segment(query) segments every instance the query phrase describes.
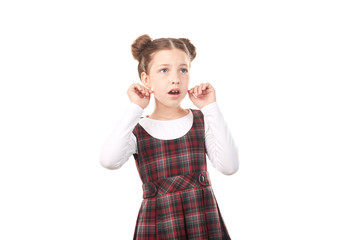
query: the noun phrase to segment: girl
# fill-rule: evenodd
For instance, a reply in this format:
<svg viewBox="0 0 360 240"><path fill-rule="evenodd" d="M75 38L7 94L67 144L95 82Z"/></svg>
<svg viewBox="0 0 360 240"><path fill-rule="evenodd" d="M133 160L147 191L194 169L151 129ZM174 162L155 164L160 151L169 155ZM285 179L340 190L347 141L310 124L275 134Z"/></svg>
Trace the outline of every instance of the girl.
<svg viewBox="0 0 360 240"><path fill-rule="evenodd" d="M191 64L197 54L194 46L188 39L162 38L153 40L147 35L142 35L136 39L132 45L132 53L135 59L139 61L138 71L142 84L135 83L130 86L127 93L131 103L123 117L103 146L100 156L100 162L105 168L112 169L120 168L133 154L141 180L143 184L143 199L138 215L133 239L143 240L158 239L192 239L196 240L215 239L230 239L229 235L222 217L212 189L206 163L206 154L214 167L224 174L231 175L237 171L239 164L237 148L216 102L215 89L208 83L204 83L189 89L189 72ZM155 108L150 116L141 117L150 100L152 94L154 96ZM199 110L181 108L181 102L187 95Z"/></svg>

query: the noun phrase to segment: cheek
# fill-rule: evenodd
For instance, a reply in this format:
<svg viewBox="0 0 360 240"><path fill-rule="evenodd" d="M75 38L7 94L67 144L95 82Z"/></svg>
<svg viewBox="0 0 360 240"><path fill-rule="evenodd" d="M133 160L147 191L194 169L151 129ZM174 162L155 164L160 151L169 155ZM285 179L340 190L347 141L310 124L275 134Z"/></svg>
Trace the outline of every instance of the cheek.
<svg viewBox="0 0 360 240"><path fill-rule="evenodd" d="M151 85L151 90L155 92L157 91L162 92L165 88L166 90L166 84L165 86L164 81L155 81L157 82L153 82Z"/></svg>
<svg viewBox="0 0 360 240"><path fill-rule="evenodd" d="M189 86L190 79L189 76L187 76L182 79L183 84L187 87Z"/></svg>

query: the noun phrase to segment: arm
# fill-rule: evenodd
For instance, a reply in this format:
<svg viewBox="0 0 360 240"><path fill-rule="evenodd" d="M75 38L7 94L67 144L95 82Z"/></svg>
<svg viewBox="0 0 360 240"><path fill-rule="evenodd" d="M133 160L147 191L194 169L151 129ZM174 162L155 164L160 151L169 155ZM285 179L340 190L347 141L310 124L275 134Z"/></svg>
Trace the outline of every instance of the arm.
<svg viewBox="0 0 360 240"><path fill-rule="evenodd" d="M212 163L212 164L216 169L224 174L229 175L233 174L237 171L239 167L238 150L236 146L226 123L216 102L216 97L215 90L211 84L207 83L203 83L194 87L189 90L189 99L204 113L205 127L205 141L206 149L209 159Z"/></svg>
<svg viewBox="0 0 360 240"><path fill-rule="evenodd" d="M119 168L129 159L131 155L137 152L136 137L132 133L133 130L141 116L143 112L143 109L137 105L133 103L131 103L126 110L123 115L122 119L119 121L111 135L106 140L101 150L100 157L100 162L103 167L110 169L115 169Z"/></svg>
<svg viewBox="0 0 360 240"><path fill-rule="evenodd" d="M118 123L112 134L108 138L104 144L101 151L100 156L100 162L103 167L110 169L115 169L119 168L129 159L131 155L137 152L136 137L131 133L138 122L144 110L148 105L150 100L150 96L152 92L147 89L143 86L139 84L132 84L128 89L127 93L131 103L128 107L122 118Z"/></svg>
<svg viewBox="0 0 360 240"><path fill-rule="evenodd" d="M217 170L226 175L231 175L235 173L239 169L238 149L231 135L230 131L216 102L204 106L201 110L204 115L205 125L205 143L208 157L212 164Z"/></svg>

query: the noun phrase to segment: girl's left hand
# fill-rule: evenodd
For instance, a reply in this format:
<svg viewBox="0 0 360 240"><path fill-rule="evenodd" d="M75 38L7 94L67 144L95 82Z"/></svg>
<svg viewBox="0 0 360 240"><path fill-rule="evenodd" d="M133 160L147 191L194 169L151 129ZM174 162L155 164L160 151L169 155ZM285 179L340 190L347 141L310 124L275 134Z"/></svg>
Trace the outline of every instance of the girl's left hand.
<svg viewBox="0 0 360 240"><path fill-rule="evenodd" d="M194 103L194 105L200 109L211 103L216 102L216 97L215 90L211 84L209 83L203 83L201 84L196 86L188 90L190 100Z"/></svg>

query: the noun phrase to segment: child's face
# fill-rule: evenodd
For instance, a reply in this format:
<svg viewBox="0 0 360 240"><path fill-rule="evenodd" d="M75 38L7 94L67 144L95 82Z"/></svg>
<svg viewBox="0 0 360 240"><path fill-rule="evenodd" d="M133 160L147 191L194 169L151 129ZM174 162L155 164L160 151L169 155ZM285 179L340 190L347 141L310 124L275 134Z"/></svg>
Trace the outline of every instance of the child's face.
<svg viewBox="0 0 360 240"><path fill-rule="evenodd" d="M177 49L173 49L169 50L161 50L155 53L149 65L149 74L144 73L141 75L143 83L154 92L155 100L160 103L168 107L178 107L183 99L186 97L189 85L189 80L190 60L188 56L184 51Z"/></svg>

